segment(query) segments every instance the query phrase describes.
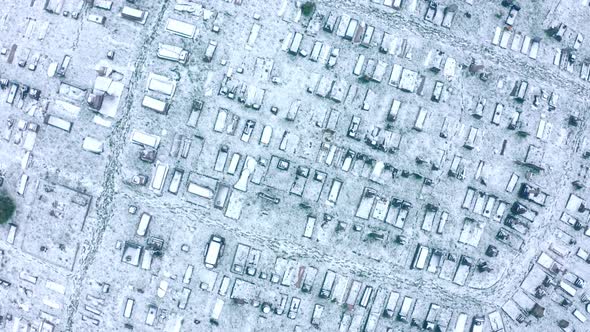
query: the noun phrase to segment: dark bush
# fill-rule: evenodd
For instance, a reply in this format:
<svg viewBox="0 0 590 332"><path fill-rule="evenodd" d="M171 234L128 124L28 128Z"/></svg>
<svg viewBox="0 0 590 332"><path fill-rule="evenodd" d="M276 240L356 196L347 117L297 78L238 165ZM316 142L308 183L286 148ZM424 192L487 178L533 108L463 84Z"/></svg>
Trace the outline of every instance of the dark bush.
<svg viewBox="0 0 590 332"><path fill-rule="evenodd" d="M14 202L11 197L0 195L0 224L4 224L4 223L8 222L13 215L16 209L16 206Z"/></svg>
<svg viewBox="0 0 590 332"><path fill-rule="evenodd" d="M310 16L315 10L316 5L315 4L315 3L311 1L308 1L302 5L302 14L306 16Z"/></svg>

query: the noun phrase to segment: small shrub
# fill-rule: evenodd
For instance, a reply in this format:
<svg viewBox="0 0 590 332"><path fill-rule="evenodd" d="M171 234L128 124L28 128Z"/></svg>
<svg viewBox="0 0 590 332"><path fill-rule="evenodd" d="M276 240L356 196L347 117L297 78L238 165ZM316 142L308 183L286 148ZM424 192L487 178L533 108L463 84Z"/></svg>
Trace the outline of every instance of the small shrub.
<svg viewBox="0 0 590 332"><path fill-rule="evenodd" d="M13 215L16 209L16 206L14 202L10 197L6 196L0 196L0 224L4 224L4 223L8 222Z"/></svg>
<svg viewBox="0 0 590 332"><path fill-rule="evenodd" d="M316 5L315 4L315 3L311 1L308 1L302 5L302 14L306 16L310 16L315 10Z"/></svg>

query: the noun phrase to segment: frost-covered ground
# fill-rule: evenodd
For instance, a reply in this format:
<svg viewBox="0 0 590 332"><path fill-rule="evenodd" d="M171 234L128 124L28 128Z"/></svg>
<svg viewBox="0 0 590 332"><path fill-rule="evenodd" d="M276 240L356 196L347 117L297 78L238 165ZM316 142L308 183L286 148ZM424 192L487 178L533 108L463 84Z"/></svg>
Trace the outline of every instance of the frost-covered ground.
<svg viewBox="0 0 590 332"><path fill-rule="evenodd" d="M0 79L0 144L0 191L16 199L17 211L10 223L0 226L0 327L6 330L69 331L309 331L416 331L425 328L447 331L478 331L472 325L482 317L485 331L557 331L560 319L569 322L569 330L588 330L584 280L589 280L587 187L589 145L587 123L590 59L587 45L590 11L588 0L522 2L513 25L505 24L511 8L498 1L440 1L402 0L400 9L392 7L399 1L317 1L311 15L303 15L300 2L283 0L183 1L95 1L94 7L79 0L5 1L0 8ZM225 240L218 266L208 270L203 263L207 245L213 234ZM158 49L188 51L187 63L158 58ZM165 112L159 113L144 106L146 96L165 102ZM131 7L144 11L145 23L123 17ZM92 109L90 99L105 94L100 110ZM136 176L148 178L144 185L133 183ZM561 41L551 35L561 27ZM485 255L492 245L498 255ZM520 190L529 184L528 199ZM59 73L66 57L70 63ZM32 89L41 90L35 101Z"/></svg>

